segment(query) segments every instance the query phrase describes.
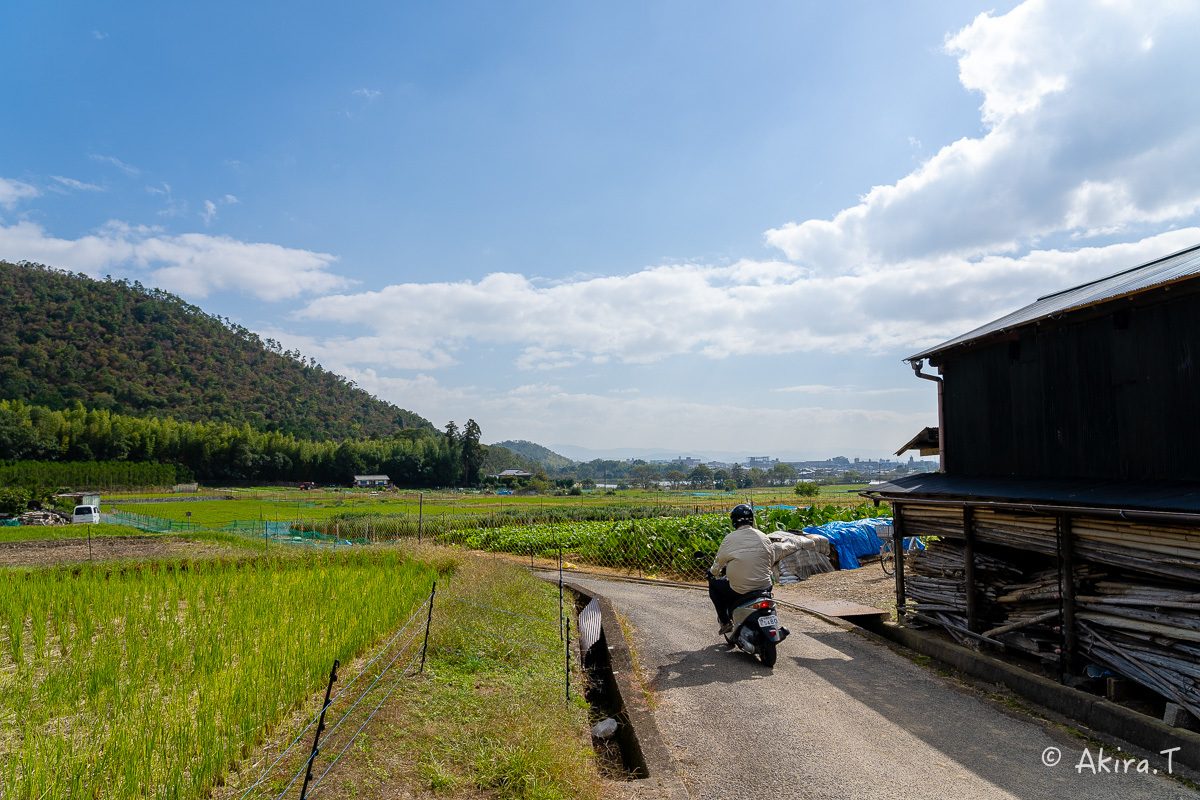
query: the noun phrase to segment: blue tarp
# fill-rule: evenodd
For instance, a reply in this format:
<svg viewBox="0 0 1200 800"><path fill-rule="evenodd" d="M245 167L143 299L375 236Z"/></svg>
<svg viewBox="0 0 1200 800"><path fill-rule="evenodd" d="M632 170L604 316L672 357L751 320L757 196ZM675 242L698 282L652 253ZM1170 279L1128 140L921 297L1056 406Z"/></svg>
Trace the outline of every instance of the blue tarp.
<svg viewBox="0 0 1200 800"><path fill-rule="evenodd" d="M857 569L860 565L858 557L879 554L882 542L877 533L877 528L886 527L890 530L892 523L890 518L861 519L853 522L832 522L819 526L811 526L804 529L805 534L819 534L830 540L831 546L837 551L840 569ZM905 539L905 547L909 546L912 539ZM917 548L924 549L918 540Z"/></svg>

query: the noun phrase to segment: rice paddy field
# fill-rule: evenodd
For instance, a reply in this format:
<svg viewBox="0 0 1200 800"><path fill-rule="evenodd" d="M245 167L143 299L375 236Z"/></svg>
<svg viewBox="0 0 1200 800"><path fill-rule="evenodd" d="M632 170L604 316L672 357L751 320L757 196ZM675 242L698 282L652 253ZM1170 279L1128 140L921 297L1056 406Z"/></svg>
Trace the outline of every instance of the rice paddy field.
<svg viewBox="0 0 1200 800"><path fill-rule="evenodd" d="M289 714L297 710L324 681L334 657L348 662L398 626L428 594L437 572L393 549L376 548L267 557L118 565L78 565L70 569L11 570L0 573L0 798L111 797L193 798L206 796Z"/></svg>

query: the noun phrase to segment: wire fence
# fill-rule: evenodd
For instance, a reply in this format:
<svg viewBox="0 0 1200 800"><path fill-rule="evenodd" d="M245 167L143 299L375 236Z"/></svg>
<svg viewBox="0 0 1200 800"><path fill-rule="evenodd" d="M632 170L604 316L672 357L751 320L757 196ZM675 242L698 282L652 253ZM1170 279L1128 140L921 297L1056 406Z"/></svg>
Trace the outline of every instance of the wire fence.
<svg viewBox="0 0 1200 800"><path fill-rule="evenodd" d="M498 664L533 679L548 680L548 674L513 667L531 650L563 653L563 679L566 700L570 700L570 616L563 603L561 580L558 619L535 617L443 593L438 595L436 582L428 596L397 631L334 693L339 665L335 659L322 706L250 784L237 795L237 800L268 797L280 800L292 794L303 800L314 797L355 743L402 683L422 673L431 652L453 659ZM559 627L560 650L504 634L503 623L491 631L461 622L462 618L496 620L506 617ZM307 756L301 759L301 745L307 735L314 736ZM499 645L507 658L486 652ZM471 614L454 611L469 606ZM335 718L327 727L326 717Z"/></svg>

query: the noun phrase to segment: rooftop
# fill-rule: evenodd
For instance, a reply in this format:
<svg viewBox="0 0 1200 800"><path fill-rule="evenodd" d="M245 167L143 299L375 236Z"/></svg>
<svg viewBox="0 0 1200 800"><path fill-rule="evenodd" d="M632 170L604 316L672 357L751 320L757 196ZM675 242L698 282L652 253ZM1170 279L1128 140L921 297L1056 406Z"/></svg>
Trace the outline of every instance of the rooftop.
<svg viewBox="0 0 1200 800"><path fill-rule="evenodd" d="M1139 293L1148 289L1200 276L1200 244L1100 279L1039 298L1033 303L974 330L908 357L907 361L929 358L944 351L1041 320L1108 301Z"/></svg>

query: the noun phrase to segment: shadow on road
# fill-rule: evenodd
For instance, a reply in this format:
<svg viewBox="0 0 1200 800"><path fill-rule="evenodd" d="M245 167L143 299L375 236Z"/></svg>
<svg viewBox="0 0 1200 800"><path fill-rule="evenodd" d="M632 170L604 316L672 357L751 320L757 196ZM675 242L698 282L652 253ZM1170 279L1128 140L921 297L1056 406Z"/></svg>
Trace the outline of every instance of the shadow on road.
<svg viewBox="0 0 1200 800"><path fill-rule="evenodd" d="M654 691L676 688L714 684L728 684L764 678L771 674L771 669L765 667L757 660L722 643L717 643L696 651L684 651L667 654L667 659L676 659L659 667L650 681L650 688Z"/></svg>

